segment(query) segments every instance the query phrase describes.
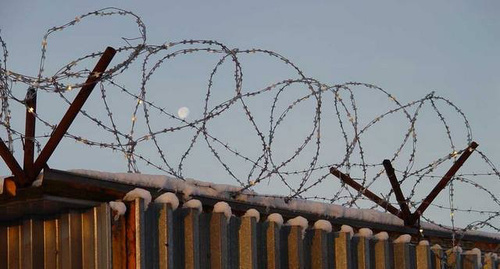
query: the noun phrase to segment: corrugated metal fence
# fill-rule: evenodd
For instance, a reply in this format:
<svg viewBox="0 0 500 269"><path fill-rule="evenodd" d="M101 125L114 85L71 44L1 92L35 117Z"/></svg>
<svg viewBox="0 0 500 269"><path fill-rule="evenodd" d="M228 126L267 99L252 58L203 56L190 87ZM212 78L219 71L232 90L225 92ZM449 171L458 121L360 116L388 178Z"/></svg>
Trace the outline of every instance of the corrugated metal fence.
<svg viewBox="0 0 500 269"><path fill-rule="evenodd" d="M393 243L389 241L355 236L351 238L350 233L338 232L328 232L317 229L306 229L304 233L300 226L281 226L273 222L258 221L253 217L231 217L228 221L223 213L199 212L195 209L178 209L174 211L166 204L151 204L145 212L143 200L138 199L127 204L128 210L124 216L115 216L106 203L86 211L76 211L42 219L27 219L21 222L0 225L0 268L269 268L374 268L378 269L393 268L397 269L416 268L479 268L476 255L461 255L440 250L431 250L428 245L415 245L408 243ZM498 261L483 258L483 268L500 268Z"/></svg>

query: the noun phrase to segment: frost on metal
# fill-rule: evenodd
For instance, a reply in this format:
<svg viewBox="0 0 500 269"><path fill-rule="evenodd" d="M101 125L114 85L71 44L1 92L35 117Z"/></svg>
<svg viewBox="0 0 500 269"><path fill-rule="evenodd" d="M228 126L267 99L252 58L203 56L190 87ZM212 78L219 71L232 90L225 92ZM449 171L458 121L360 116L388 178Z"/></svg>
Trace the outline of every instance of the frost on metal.
<svg viewBox="0 0 500 269"><path fill-rule="evenodd" d="M347 233L349 233L351 237L354 235L354 231L352 227L348 225L342 225L341 228L340 232Z"/></svg>
<svg viewBox="0 0 500 269"><path fill-rule="evenodd" d="M244 217L251 217L255 218L258 223L260 219L260 213L255 209L248 209L243 216Z"/></svg>
<svg viewBox="0 0 500 269"><path fill-rule="evenodd" d="M119 201L112 201L108 203L110 207L115 213L115 215L114 219L117 220L118 220L119 217L125 214L127 209L125 204L123 202Z"/></svg>
<svg viewBox="0 0 500 269"><path fill-rule="evenodd" d="M202 212L202 205L201 201L200 201L196 199L192 199L183 204L183 208L188 208L195 209L199 212Z"/></svg>
<svg viewBox="0 0 500 269"><path fill-rule="evenodd" d="M402 234L404 235L400 235L396 240L395 238L394 243L410 243L411 241L411 235L407 234Z"/></svg>
<svg viewBox="0 0 500 269"><path fill-rule="evenodd" d="M362 228L358 231L357 235L361 237L369 238L373 236L373 231L371 229L367 228Z"/></svg>
<svg viewBox="0 0 500 269"><path fill-rule="evenodd" d="M323 230L329 233L330 232L332 232L332 226L330 222L326 220L319 220L314 223L314 229L318 229Z"/></svg>
<svg viewBox="0 0 500 269"><path fill-rule="evenodd" d="M140 188L136 188L126 194L123 198L124 201L133 201L137 198L142 198L144 201L144 209L145 211L148 207L152 199L151 195L148 191Z"/></svg>
<svg viewBox="0 0 500 269"><path fill-rule="evenodd" d="M418 244L420 245L429 246L430 245L429 241L425 240L421 240Z"/></svg>
<svg viewBox="0 0 500 269"><path fill-rule="evenodd" d="M272 213L267 217L267 221L275 223L280 226L282 226L284 222L283 217L278 213Z"/></svg>
<svg viewBox="0 0 500 269"><path fill-rule="evenodd" d="M227 221L229 222L232 215L231 207L230 207L228 203L221 201L219 202L218 202L214 205L213 212L219 213L223 213L225 216Z"/></svg>
<svg viewBox="0 0 500 269"><path fill-rule="evenodd" d="M179 201L177 197L174 193L168 192L166 192L159 196L155 199L155 203L171 204L172 210L176 210L177 209L179 205Z"/></svg>
<svg viewBox="0 0 500 269"><path fill-rule="evenodd" d="M378 240L381 241L385 241L389 239L389 236L387 232L380 232L376 234L375 235L374 237Z"/></svg>

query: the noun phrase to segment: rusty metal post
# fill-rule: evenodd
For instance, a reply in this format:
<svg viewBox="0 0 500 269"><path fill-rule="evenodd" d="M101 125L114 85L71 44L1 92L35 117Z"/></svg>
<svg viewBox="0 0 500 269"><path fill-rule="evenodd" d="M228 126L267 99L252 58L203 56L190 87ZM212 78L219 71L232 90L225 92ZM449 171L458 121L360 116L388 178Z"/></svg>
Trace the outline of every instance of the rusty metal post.
<svg viewBox="0 0 500 269"><path fill-rule="evenodd" d="M29 88L25 98L26 112L25 128L24 151L24 172L30 182L34 181L36 176L33 173L35 146L34 142L35 142L36 107L37 99L37 93L35 88Z"/></svg>
<svg viewBox="0 0 500 269"><path fill-rule="evenodd" d="M383 165L395 194L398 203L400 207L402 213L401 216L405 223L405 225L411 225L408 223L410 215L411 214L406 200L404 196L399 183L396 177L394 167L393 169L391 162L387 159L383 161Z"/></svg>
<svg viewBox="0 0 500 269"><path fill-rule="evenodd" d="M8 148L2 139L0 137L0 155L5 162L6 164L9 168L14 176L13 180L18 186L22 186L26 185L28 181L26 177L24 172L17 161Z"/></svg>
<svg viewBox="0 0 500 269"><path fill-rule="evenodd" d="M402 218L402 212L396 208L386 201L353 180L350 176L343 173L333 167L331 167L329 172L353 188L358 191L362 193L363 195L379 205L394 215Z"/></svg>
<svg viewBox="0 0 500 269"><path fill-rule="evenodd" d="M39 155L34 164L33 171L35 178L46 165L48 160L67 131L81 109L94 88L114 56L117 51L111 47L107 47L90 75L63 117Z"/></svg>
<svg viewBox="0 0 500 269"><path fill-rule="evenodd" d="M437 196L446 186L455 174L459 169L465 162L476 148L477 148L478 144L476 142L472 142L463 152L456 162L452 166L435 187L419 206L415 212L409 219L410 224L414 224L420 217Z"/></svg>

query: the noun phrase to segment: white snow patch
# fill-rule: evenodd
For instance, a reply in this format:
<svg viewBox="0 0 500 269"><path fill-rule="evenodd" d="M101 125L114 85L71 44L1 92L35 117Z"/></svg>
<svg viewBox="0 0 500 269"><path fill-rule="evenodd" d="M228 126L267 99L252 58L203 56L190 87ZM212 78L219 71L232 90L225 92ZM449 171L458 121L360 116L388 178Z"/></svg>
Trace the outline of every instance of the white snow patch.
<svg viewBox="0 0 500 269"><path fill-rule="evenodd" d="M41 173L37 176L36 180L32 182L31 186L34 187L40 187L42 185L43 181L43 172Z"/></svg>
<svg viewBox="0 0 500 269"><path fill-rule="evenodd" d="M308 220L301 216L297 216L297 217L290 219L287 222L288 225L293 226L299 226L305 229L308 227Z"/></svg>
<svg viewBox="0 0 500 269"><path fill-rule="evenodd" d="M499 256L495 253L489 252L490 253L486 253L485 256L485 260L487 259L491 259L492 261L496 261L498 257Z"/></svg>
<svg viewBox="0 0 500 269"><path fill-rule="evenodd" d="M252 209L247 210L243 216L244 217L252 217L256 219L256 222L259 222L260 218L260 214L257 210L252 208Z"/></svg>
<svg viewBox="0 0 500 269"><path fill-rule="evenodd" d="M225 202L222 201L218 202L214 205L213 212L218 213L223 213L225 216L228 222L229 222L232 215L231 207Z"/></svg>
<svg viewBox="0 0 500 269"><path fill-rule="evenodd" d="M294 226L298 226L302 228L302 237L303 239L305 235L305 231L308 226L308 220L301 216L298 216L296 217L287 221L287 225Z"/></svg>
<svg viewBox="0 0 500 269"><path fill-rule="evenodd" d="M402 234L404 235L400 235L397 239L395 239L393 243L410 243L411 241L411 235L407 234Z"/></svg>
<svg viewBox="0 0 500 269"><path fill-rule="evenodd" d="M377 240L381 241L385 241L389 239L389 237L388 233L383 231L384 232L380 232L378 233L374 236Z"/></svg>
<svg viewBox="0 0 500 269"><path fill-rule="evenodd" d="M476 255L477 257L477 264L480 269L481 265L481 250L477 248L474 248L465 252L466 255Z"/></svg>
<svg viewBox="0 0 500 269"><path fill-rule="evenodd" d="M425 240L421 240L418 245L429 246L430 245L429 241Z"/></svg>
<svg viewBox="0 0 500 269"><path fill-rule="evenodd" d="M431 249L434 250L442 250L442 247L438 244L436 244L432 246Z"/></svg>
<svg viewBox="0 0 500 269"><path fill-rule="evenodd" d="M447 251L447 252L451 253L450 252L462 253L463 251L463 250L460 246L456 246L452 248Z"/></svg>
<svg viewBox="0 0 500 269"><path fill-rule="evenodd" d="M192 199L183 204L183 208L186 208L197 209L198 212L201 212L202 210L202 204L199 200L195 199Z"/></svg>
<svg viewBox="0 0 500 269"><path fill-rule="evenodd" d="M127 209L125 204L123 202L119 201L113 201L109 202L109 204L110 207L116 214L114 218L115 222L119 217L125 214Z"/></svg>
<svg viewBox="0 0 500 269"><path fill-rule="evenodd" d="M357 235L361 237L369 238L373 236L373 231L371 229L367 228L363 228L359 229L359 230Z"/></svg>
<svg viewBox="0 0 500 269"><path fill-rule="evenodd" d="M332 226L330 222L326 220L319 220L314 223L314 229L318 229L323 230L329 233L332 232Z"/></svg>
<svg viewBox="0 0 500 269"><path fill-rule="evenodd" d="M152 199L151 195L148 191L140 188L136 188L131 191L128 192L123 198L124 201L133 201L137 198L141 198L144 199L144 209L145 211L148 207Z"/></svg>
<svg viewBox="0 0 500 269"><path fill-rule="evenodd" d="M352 227L348 225L342 225L341 228L340 232L349 233L351 237L354 235L354 232Z"/></svg>
<svg viewBox="0 0 500 269"><path fill-rule="evenodd" d="M178 208L179 202L178 198L177 197L174 193L168 192L166 192L159 196L155 199L155 203L159 203L170 204L172 208L172 210L176 210Z"/></svg>
<svg viewBox="0 0 500 269"><path fill-rule="evenodd" d="M272 213L267 217L267 221L276 223L278 226L282 226L284 221L282 216L278 213Z"/></svg>

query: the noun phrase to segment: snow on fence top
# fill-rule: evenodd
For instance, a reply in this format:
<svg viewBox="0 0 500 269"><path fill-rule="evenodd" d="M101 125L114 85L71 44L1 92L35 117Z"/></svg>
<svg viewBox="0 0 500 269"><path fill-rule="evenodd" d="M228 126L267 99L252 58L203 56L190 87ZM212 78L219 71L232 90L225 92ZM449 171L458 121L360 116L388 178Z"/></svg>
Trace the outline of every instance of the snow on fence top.
<svg viewBox="0 0 500 269"><path fill-rule="evenodd" d="M274 208L300 212L306 212L338 218L343 218L381 224L400 226L405 226L402 220L391 214L372 209L360 209L350 208L338 205L299 199L293 199L286 202L286 197L268 196L258 194L249 190L247 190L235 197L233 195L241 190L241 187L231 185L210 183L191 179L180 180L175 178L161 175L151 175L128 173L115 173L77 169L70 172L90 177L115 182L128 184L140 187L144 187L155 188L175 192L183 196L186 201L191 199L192 196L203 196L218 199L242 201L257 205L264 206L268 208ZM496 239L500 239L500 234L478 231L465 231L464 233L470 235L479 235ZM420 224L424 230L447 231L447 229L440 226L424 222Z"/></svg>

